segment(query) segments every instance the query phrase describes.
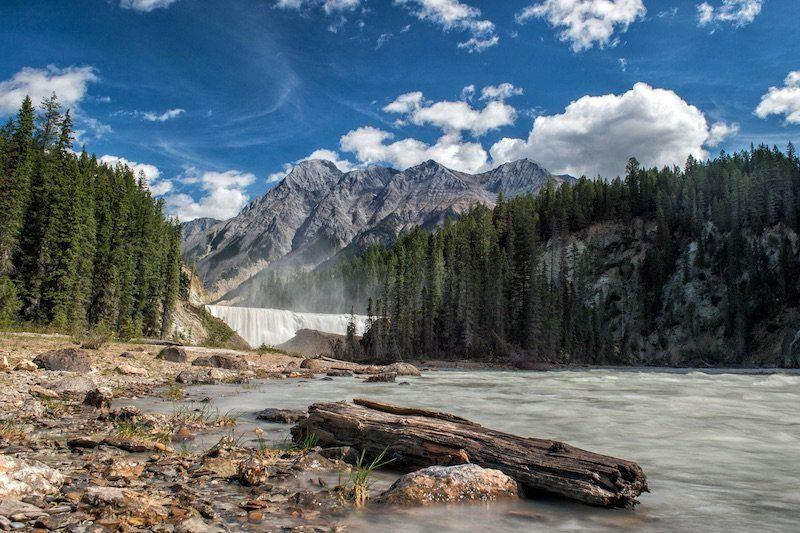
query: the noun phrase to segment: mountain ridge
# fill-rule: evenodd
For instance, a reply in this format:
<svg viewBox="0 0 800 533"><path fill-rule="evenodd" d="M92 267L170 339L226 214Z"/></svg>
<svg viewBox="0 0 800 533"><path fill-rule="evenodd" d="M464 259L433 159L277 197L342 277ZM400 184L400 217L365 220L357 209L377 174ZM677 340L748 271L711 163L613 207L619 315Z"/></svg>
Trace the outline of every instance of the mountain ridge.
<svg viewBox="0 0 800 533"><path fill-rule="evenodd" d="M492 205L501 192L506 198L528 193L534 194L551 180L558 186L571 177L553 175L535 161L522 159L479 174L471 174L450 169L431 159L402 171L380 166L372 166L344 172L325 159L299 162L280 183L244 207L238 215L228 220L215 222L207 219L187 223L182 248L184 259L194 263L212 300L216 302L255 304L252 294L258 290L252 279L266 272L283 273L312 268L333 258L344 249L359 248L378 243L391 244L397 236L417 225L433 227L477 204Z"/></svg>

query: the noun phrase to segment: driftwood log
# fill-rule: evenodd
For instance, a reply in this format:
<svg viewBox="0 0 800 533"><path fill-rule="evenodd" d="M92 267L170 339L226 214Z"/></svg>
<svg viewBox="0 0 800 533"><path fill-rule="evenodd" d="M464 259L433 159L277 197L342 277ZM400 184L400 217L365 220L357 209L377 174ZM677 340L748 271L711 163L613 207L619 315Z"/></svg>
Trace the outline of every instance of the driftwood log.
<svg viewBox="0 0 800 533"><path fill-rule="evenodd" d="M397 406L356 398L352 404L345 402L312 404L308 410L310 416L292 428L293 439L298 442L306 435L313 433L321 446L349 446L364 451L368 457L374 457L385 450L393 460L388 467L407 472L436 465L472 464L500 470L519 482L529 497L556 496L595 506L633 508L638 502L635 498L648 489L645 473L637 463L586 451L558 441L522 437L490 429L451 414Z"/></svg>

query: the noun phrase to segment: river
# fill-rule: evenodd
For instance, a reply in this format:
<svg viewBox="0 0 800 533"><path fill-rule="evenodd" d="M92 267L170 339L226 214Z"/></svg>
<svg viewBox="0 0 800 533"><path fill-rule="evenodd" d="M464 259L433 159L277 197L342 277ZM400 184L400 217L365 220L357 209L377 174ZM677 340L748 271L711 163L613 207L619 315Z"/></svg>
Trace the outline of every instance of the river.
<svg viewBox="0 0 800 533"><path fill-rule="evenodd" d="M430 531L616 531L649 532L688 531L720 532L745 531L775 532L800 531L800 373L761 374L726 372L599 369L544 372L450 371L427 372L422 378L407 378L411 386L363 383L358 378L337 378L332 381L267 381L254 386L219 385L191 388L192 397L210 396L221 411L233 410L242 414L237 431L247 432L258 424L276 439L288 435L287 427L257 422L252 414L266 407L304 408L312 402L366 397L409 406L420 406L452 412L493 428L522 435L561 440L586 449L637 461L645 470L652 493L642 495L636 511L596 509L577 504L553 501L526 501L385 511L369 510L353 513L345 523L357 531L417 532ZM394 477L383 473L375 488L386 487Z"/></svg>

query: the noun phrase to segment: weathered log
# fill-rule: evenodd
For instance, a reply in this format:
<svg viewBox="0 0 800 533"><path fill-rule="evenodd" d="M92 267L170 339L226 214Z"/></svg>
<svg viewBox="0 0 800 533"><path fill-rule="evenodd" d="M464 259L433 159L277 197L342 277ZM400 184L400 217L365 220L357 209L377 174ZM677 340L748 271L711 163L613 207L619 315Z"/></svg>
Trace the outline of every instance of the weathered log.
<svg viewBox="0 0 800 533"><path fill-rule="evenodd" d="M350 446L364 451L368 457L375 457L385 450L392 461L388 467L407 472L435 465L449 465L469 463L502 471L520 483L528 496L556 496L596 506L633 508L638 502L635 498L648 489L645 473L637 463L583 450L558 441L522 437L490 429L451 414L396 406L357 398L353 404L345 402L312 404L308 409L309 417L292 428L293 438L298 441L308 434L314 433L320 446Z"/></svg>

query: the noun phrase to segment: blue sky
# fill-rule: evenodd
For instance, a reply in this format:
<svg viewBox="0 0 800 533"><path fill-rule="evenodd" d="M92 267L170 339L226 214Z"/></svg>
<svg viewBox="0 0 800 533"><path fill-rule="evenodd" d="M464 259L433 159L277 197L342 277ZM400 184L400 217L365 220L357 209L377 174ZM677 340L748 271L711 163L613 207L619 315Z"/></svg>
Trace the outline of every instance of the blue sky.
<svg viewBox="0 0 800 533"><path fill-rule="evenodd" d="M614 176L632 154L646 164L681 164L689 153L701 157L763 141L781 146L800 137L800 42L796 27L800 11L797 0L296 0L72 0L68 1L4 0L0 6L0 116L9 117L26 91L37 99L55 89L75 113L80 143L109 162L135 162L149 177L153 191L165 197L169 210L183 219L199 216L228 217L273 185L294 162L310 156L333 159L343 170L376 162L402 168L433 158L455 169L477 172L523 156L539 160L554 173Z"/></svg>

